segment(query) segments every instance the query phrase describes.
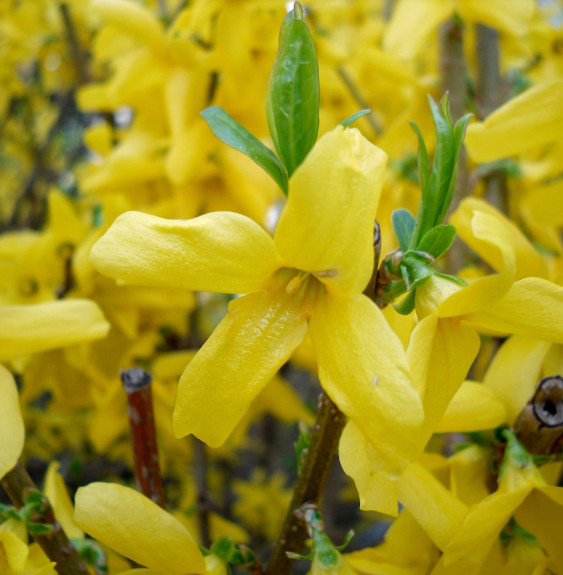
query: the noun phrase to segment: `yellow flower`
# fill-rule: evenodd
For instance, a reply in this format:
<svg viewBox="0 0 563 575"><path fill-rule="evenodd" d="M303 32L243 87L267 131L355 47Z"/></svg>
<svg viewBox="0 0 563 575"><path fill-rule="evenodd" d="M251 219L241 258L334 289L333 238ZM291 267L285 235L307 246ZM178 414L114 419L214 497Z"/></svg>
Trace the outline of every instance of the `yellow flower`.
<svg viewBox="0 0 563 575"><path fill-rule="evenodd" d="M149 499L136 491L120 485L105 483L94 483L79 489L76 495L74 523L101 543L142 565L160 574L181 575L188 573L217 573L217 569L207 571L203 555L188 530L177 520Z"/></svg>
<svg viewBox="0 0 563 575"><path fill-rule="evenodd" d="M413 430L421 421L420 397L412 387L404 348L375 305L362 293L373 271L373 229L387 156L363 138L357 130L339 127L321 139L291 178L288 201L273 238L249 218L234 213L211 213L189 221L171 221L138 213L124 213L95 245L90 255L93 265L103 273L128 284L185 287L193 290L251 294L231 302L228 314L182 374L174 416L175 433L180 437L192 432L214 448L223 444L256 396L307 335L308 327L317 355L321 384L342 411L359 425L390 469L398 469L406 462L413 447Z"/></svg>
<svg viewBox="0 0 563 575"><path fill-rule="evenodd" d="M2 399L0 402L0 443L3 447L0 451L0 478L2 477L14 467L23 449L25 432L20 407L18 394L16 384L10 372L0 365L0 396Z"/></svg>

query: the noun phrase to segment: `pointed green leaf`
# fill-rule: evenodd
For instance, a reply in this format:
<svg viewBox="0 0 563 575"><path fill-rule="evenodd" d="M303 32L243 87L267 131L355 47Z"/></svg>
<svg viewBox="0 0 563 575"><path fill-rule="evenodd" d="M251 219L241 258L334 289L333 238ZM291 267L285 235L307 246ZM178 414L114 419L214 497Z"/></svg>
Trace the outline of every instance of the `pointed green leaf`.
<svg viewBox="0 0 563 575"><path fill-rule="evenodd" d="M279 49L269 81L266 105L266 113L271 136L279 157L286 167L289 177L302 162L315 143L318 134L319 122L320 90L317 57L312 37L303 17L302 7L296 2L294 10L287 15L281 28Z"/></svg>
<svg viewBox="0 0 563 575"><path fill-rule="evenodd" d="M400 248L405 253L408 249L415 223L415 219L409 211L405 209L398 209L393 212L392 217L392 223L394 231L399 243Z"/></svg>
<svg viewBox="0 0 563 575"><path fill-rule="evenodd" d="M437 272L436 271L435 275L454 282L463 287L467 286L468 285L466 281L461 278L458 277L458 276Z"/></svg>
<svg viewBox="0 0 563 575"><path fill-rule="evenodd" d="M413 289L428 279L435 272L427 258L419 254L412 252L408 252L403 259L400 267L407 290Z"/></svg>
<svg viewBox="0 0 563 575"><path fill-rule="evenodd" d="M350 116L341 122L340 121L340 125L346 128L347 128L353 123L360 118L372 112L371 111L370 109L363 109Z"/></svg>
<svg viewBox="0 0 563 575"><path fill-rule="evenodd" d="M429 253L436 259L442 256L451 246L456 236L456 227L448 223L448 225L440 225L436 226L427 232L418 244L417 249L418 250Z"/></svg>
<svg viewBox="0 0 563 575"><path fill-rule="evenodd" d="M242 126L224 110L217 105L206 109L200 113L216 136L227 145L245 154L268 173L276 182L286 196L288 192L288 176L284 167L273 151L266 146Z"/></svg>

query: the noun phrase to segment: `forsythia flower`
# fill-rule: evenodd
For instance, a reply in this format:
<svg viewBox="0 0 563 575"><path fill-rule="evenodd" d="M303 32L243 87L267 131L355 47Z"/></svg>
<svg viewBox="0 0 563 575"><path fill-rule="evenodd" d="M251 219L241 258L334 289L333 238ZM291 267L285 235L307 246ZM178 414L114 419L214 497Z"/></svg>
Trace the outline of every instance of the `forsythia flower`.
<svg viewBox="0 0 563 575"><path fill-rule="evenodd" d="M228 314L182 374L174 416L174 425L177 436L193 433L213 447L222 445L260 391L310 332L318 360L321 383L338 407L360 427L389 469L398 470L407 461L414 442L413 431L422 419L420 398L411 385L407 360L403 347L377 307L362 292L374 271L373 230L386 160L385 154L366 140L357 130L339 127L321 138L291 179L288 201L272 238L252 220L234 213L211 213L189 221L171 221L139 213L127 213L119 218L91 250L91 262L101 272L128 284L184 287L195 290L250 294L231 303Z"/></svg>

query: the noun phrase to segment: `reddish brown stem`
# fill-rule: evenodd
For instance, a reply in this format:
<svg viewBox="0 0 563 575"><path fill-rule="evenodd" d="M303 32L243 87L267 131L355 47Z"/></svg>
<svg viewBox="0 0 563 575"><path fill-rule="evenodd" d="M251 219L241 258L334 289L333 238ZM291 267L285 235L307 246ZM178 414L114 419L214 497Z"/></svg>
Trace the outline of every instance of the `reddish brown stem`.
<svg viewBox="0 0 563 575"><path fill-rule="evenodd" d="M138 490L162 507L165 507L164 489L160 470L155 426L153 410L152 393L151 385L152 379L150 375L140 368L132 368L128 370L122 370L121 377L123 385L128 397L128 411L130 427L132 436L135 472L136 481Z"/></svg>

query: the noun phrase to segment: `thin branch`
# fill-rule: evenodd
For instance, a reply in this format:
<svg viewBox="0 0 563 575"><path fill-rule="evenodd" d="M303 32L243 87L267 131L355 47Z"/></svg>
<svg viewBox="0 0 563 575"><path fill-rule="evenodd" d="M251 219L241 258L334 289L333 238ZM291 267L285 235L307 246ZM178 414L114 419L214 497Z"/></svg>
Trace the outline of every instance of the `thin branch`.
<svg viewBox="0 0 563 575"><path fill-rule="evenodd" d="M59 523L55 520L53 510L47 498L41 494L23 466L18 462L14 468L4 476L1 482L4 489L17 509L25 505L27 497L35 493L41 497L41 509L33 511L30 518L32 522L46 525L51 528L50 532L45 534L33 534L33 538L41 547L50 560L56 562L56 570L59 575L88 575L89 572L76 549L67 537Z"/></svg>
<svg viewBox="0 0 563 575"><path fill-rule="evenodd" d="M79 87L88 81L88 73L86 65L86 56L79 42L71 16L69 5L65 2L61 2L59 5L59 10L63 21L70 50L70 55L74 63Z"/></svg>
<svg viewBox="0 0 563 575"><path fill-rule="evenodd" d="M194 435L193 440L194 464L194 471L197 493L197 511L200 539L200 544L204 547L209 548L212 542L211 537L209 517L209 513L211 509L211 503L207 485L208 463L206 445Z"/></svg>
<svg viewBox="0 0 563 575"><path fill-rule="evenodd" d="M159 465L158 450L153 410L151 383L152 379L150 375L140 368L134 368L127 370L122 370L121 375L122 382L128 398L128 408L129 420L132 436L136 482L138 490L162 507L165 507L164 489Z"/></svg>

